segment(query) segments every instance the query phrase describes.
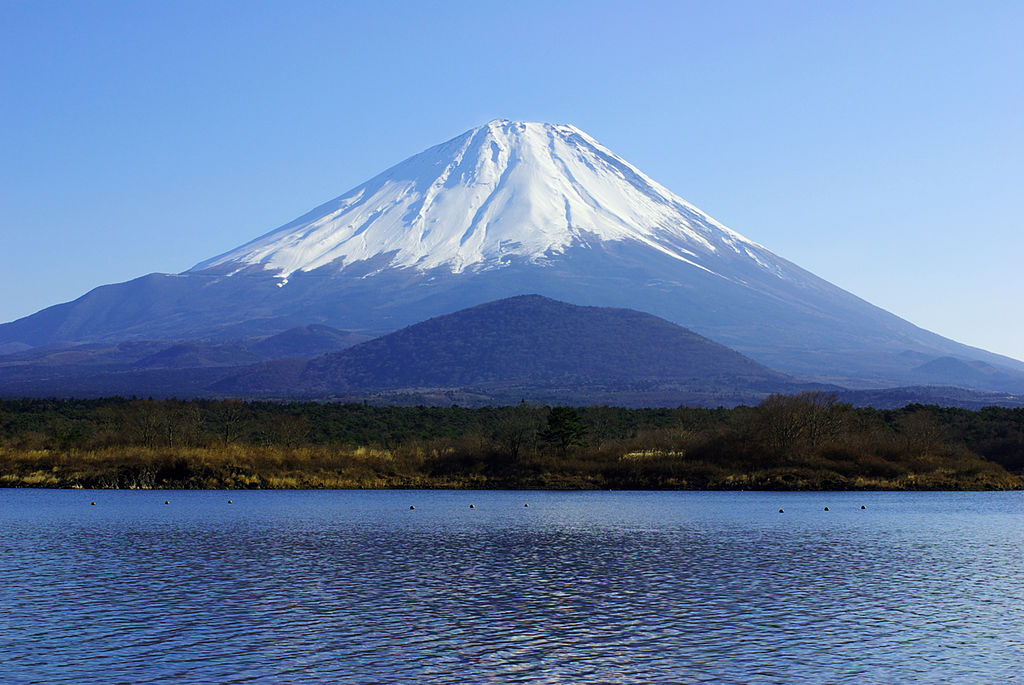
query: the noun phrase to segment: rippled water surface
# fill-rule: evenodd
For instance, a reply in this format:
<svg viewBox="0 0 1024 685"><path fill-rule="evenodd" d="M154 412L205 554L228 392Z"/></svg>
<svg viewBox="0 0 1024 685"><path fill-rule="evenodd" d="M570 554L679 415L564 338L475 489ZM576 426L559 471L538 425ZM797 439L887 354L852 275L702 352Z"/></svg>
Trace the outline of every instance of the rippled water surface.
<svg viewBox="0 0 1024 685"><path fill-rule="evenodd" d="M0 490L0 680L7 682L766 682L1024 682L1024 493L587 493L400 491L260 492L56 491Z"/></svg>

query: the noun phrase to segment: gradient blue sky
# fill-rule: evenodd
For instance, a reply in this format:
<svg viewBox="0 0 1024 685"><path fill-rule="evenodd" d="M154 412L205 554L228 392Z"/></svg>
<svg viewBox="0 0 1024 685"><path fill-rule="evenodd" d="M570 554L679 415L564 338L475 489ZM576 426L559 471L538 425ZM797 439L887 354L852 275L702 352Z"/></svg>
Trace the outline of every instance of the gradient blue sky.
<svg viewBox="0 0 1024 685"><path fill-rule="evenodd" d="M837 285L926 328L963 342L1024 359L1024 2L860 1L551 2L194 2L0 1L0 321L11 320L109 283L153 272L178 272L278 226L413 154L496 117L575 124L670 188L732 228Z"/></svg>

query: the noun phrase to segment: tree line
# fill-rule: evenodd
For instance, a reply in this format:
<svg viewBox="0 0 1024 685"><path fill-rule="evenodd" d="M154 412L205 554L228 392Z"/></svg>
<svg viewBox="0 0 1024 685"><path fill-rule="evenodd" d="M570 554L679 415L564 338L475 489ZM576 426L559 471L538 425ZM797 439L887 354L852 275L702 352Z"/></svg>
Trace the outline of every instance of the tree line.
<svg viewBox="0 0 1024 685"><path fill-rule="evenodd" d="M474 408L346 404L116 398L92 400L29 399L0 401L0 485L59 487L489 487L728 489L951 489L1020 488L1024 483L1024 409L988 408L977 411L921 405L894 410L858 409L823 392L772 396L760 404L729 409L512 406Z"/></svg>

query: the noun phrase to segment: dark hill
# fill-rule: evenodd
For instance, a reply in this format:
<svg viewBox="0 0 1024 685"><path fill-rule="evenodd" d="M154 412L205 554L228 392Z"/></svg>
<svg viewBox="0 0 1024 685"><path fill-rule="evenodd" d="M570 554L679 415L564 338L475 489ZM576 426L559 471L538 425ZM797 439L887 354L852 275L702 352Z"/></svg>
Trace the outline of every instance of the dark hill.
<svg viewBox="0 0 1024 685"><path fill-rule="evenodd" d="M914 368L913 372L919 381L931 385L947 385L982 390L1015 393L1024 393L1024 374L1002 367L997 367L978 360L967 360L948 356L934 359Z"/></svg>
<svg viewBox="0 0 1024 685"><path fill-rule="evenodd" d="M278 371L276 363L263 364L215 386L218 392L238 394L270 394L333 397L368 391L443 389L472 390L500 398L502 392L534 397L551 395L567 399L580 393L615 400L605 393L690 393L723 398L751 394L751 398L773 392L787 392L807 387L732 350L656 316L628 309L577 306L534 295L505 299L437 317L371 341L311 360L296 379L294 366Z"/></svg>
<svg viewBox="0 0 1024 685"><path fill-rule="evenodd" d="M293 328L262 340L252 345L250 349L265 359L276 359L292 357L310 358L343 349L372 338L368 335L337 330L328 326L319 324L313 324Z"/></svg>
<svg viewBox="0 0 1024 685"><path fill-rule="evenodd" d="M189 341L172 345L137 361L133 366L137 369L182 369L224 366L235 366L259 362L262 358L251 352L241 345L235 344L215 344Z"/></svg>

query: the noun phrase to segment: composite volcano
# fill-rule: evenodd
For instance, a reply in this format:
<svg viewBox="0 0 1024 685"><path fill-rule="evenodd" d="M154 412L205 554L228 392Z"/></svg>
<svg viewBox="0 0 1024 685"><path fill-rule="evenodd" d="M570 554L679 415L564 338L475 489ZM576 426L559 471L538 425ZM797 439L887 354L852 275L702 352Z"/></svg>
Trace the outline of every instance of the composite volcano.
<svg viewBox="0 0 1024 685"><path fill-rule="evenodd" d="M176 275L152 274L124 283L100 287L77 299L0 327L0 345L35 346L64 342L255 338L314 323L366 335L384 334L435 316L511 296L537 294L576 304L630 308L663 317L780 371L806 378L858 387L928 382L920 370L936 359L950 358L989 364L1014 377L1024 372L1021 362L954 342L919 328L811 274L712 219L574 126L497 120L412 157L278 229Z"/></svg>

